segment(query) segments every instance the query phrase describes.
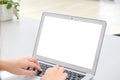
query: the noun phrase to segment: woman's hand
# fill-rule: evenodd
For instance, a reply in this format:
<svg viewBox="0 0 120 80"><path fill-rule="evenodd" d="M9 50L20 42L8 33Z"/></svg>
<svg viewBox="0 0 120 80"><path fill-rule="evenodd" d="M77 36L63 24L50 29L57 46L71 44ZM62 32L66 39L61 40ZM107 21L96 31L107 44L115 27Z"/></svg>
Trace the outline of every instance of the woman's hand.
<svg viewBox="0 0 120 80"><path fill-rule="evenodd" d="M32 76L35 75L34 71L27 70L24 68L32 67L30 68L35 68L40 71L42 70L40 67L39 63L38 62L35 58L22 58L20 59L15 59L17 60L13 59L15 60L10 60L2 61L2 69L3 67L2 71L3 70L10 72L14 74L21 75L28 75Z"/></svg>
<svg viewBox="0 0 120 80"><path fill-rule="evenodd" d="M48 68L45 73L45 75L40 79L43 80L65 80L67 76L67 73L64 72L64 68L63 67L59 67L58 65L51 68Z"/></svg>

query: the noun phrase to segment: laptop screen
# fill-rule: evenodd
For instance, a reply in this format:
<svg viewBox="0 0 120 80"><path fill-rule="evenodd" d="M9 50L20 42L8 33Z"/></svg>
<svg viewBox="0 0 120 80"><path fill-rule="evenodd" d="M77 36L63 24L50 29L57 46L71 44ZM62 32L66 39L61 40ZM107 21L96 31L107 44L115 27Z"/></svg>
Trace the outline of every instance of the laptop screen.
<svg viewBox="0 0 120 80"><path fill-rule="evenodd" d="M41 30L40 37L38 45L36 54L42 56L56 60L67 63L78 66L85 68L92 69L93 67L94 62L97 49L101 32L102 29L102 25L93 23L87 22L80 20L68 19L60 18L49 16L45 16L42 24L42 28Z"/></svg>

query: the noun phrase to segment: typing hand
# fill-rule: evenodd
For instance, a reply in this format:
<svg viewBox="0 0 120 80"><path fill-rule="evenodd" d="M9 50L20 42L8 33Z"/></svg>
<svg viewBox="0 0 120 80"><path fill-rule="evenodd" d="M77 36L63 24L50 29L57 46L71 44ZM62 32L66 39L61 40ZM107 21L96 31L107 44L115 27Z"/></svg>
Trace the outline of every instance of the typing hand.
<svg viewBox="0 0 120 80"><path fill-rule="evenodd" d="M42 70L39 65L38 61L34 58L20 58L22 59L10 60L3 61L3 68L4 66L3 70L5 70L14 74L21 75L25 75L34 76L35 74L35 72L31 70L26 70L25 68L29 67L37 69L38 71L42 71Z"/></svg>
<svg viewBox="0 0 120 80"><path fill-rule="evenodd" d="M55 66L51 68L49 68L47 69L45 73L41 79L42 80L65 80L67 76L67 73L64 72L64 68L63 67Z"/></svg>

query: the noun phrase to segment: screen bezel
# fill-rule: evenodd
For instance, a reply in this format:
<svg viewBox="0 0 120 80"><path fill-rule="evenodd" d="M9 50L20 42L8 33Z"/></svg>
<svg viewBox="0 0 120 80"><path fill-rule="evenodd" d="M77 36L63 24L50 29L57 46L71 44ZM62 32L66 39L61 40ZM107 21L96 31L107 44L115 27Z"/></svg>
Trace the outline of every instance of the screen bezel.
<svg viewBox="0 0 120 80"><path fill-rule="evenodd" d="M53 13L47 12L43 12L41 19L41 20L37 36L35 44L33 53L33 57L34 57L40 60L50 63L54 64L58 64L65 67L73 69L77 71L86 72L94 75L95 74L98 62L100 53L103 40L105 32L106 26L106 22L101 20L92 19L79 17L66 15ZM102 25L102 28L98 44L98 46L95 57L94 62L92 69L82 68L84 67L77 66L63 62L48 58L44 57L45 56L40 56L36 54L39 41L41 33L44 20L45 16L56 17L57 18L66 19L80 21L92 23L98 24Z"/></svg>

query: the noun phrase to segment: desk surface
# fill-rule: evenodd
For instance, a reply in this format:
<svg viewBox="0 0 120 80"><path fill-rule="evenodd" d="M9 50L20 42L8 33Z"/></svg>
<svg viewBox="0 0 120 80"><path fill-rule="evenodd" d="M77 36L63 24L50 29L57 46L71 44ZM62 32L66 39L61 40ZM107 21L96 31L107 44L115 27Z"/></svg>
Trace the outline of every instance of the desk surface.
<svg viewBox="0 0 120 80"><path fill-rule="evenodd" d="M39 26L40 21L33 20L28 18L20 18L20 20L19 21L15 20L10 21L6 22L2 22L1 27L1 31L2 43L2 47L1 51L2 55L2 59L6 59L7 57L7 59L14 58L18 57L31 56L33 51L33 46L34 46L37 34L37 33Z"/></svg>
<svg viewBox="0 0 120 80"><path fill-rule="evenodd" d="M13 21L15 20L8 22L3 22L2 25L1 29L2 43L2 47L1 51L2 55L2 59L16 58L19 57L32 56L33 49L35 42L36 37L39 25L39 21L32 20L27 18L23 18L19 20L21 21ZM120 80L120 75L119 77L120 69L120 63L117 61L120 61L120 42L120 38L115 36L105 36L101 53L100 58L98 65L97 72L96 70L95 80Z"/></svg>
<svg viewBox="0 0 120 80"><path fill-rule="evenodd" d="M105 36L105 38L103 44L101 53L99 61L98 66L95 77L95 80L120 80L120 61L119 63L120 59L120 48L119 50L120 46L120 37L112 36Z"/></svg>

